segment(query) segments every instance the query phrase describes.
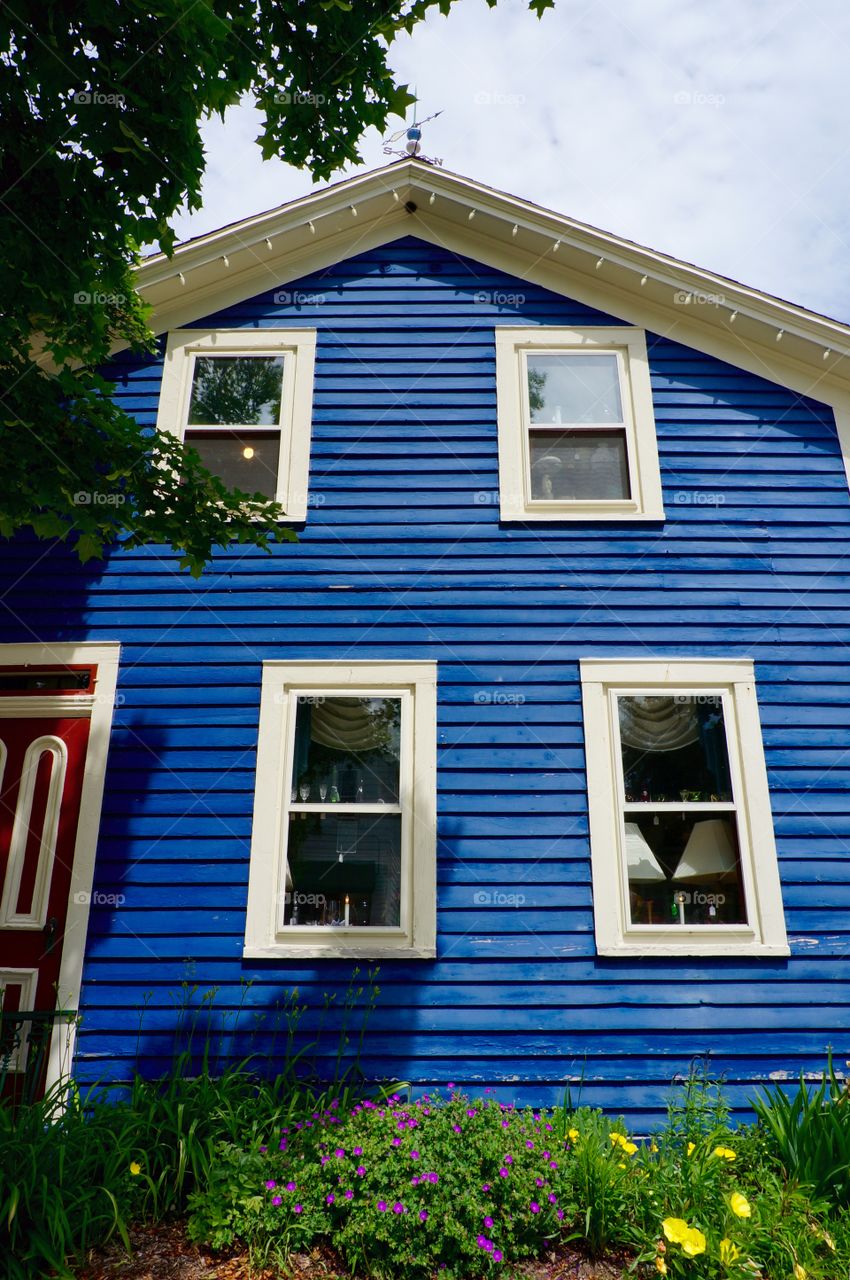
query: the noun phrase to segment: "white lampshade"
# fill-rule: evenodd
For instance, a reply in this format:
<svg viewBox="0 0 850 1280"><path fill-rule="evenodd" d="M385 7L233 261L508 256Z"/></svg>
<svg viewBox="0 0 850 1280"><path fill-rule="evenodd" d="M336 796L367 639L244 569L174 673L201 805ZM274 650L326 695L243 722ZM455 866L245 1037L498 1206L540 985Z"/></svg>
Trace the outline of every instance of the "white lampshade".
<svg viewBox="0 0 850 1280"><path fill-rule="evenodd" d="M721 819L711 819L696 822L673 876L673 881L698 881L708 878L714 879L735 877L737 873L737 850L731 838L729 824Z"/></svg>
<svg viewBox="0 0 850 1280"><path fill-rule="evenodd" d="M667 878L636 822L625 822L625 843L629 881L635 883L665 881Z"/></svg>

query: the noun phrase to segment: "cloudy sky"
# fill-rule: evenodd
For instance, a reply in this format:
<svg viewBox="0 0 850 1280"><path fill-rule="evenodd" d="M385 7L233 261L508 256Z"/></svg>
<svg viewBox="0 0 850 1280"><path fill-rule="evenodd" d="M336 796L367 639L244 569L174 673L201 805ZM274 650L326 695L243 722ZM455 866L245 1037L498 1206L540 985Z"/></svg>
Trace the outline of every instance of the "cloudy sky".
<svg viewBox="0 0 850 1280"><path fill-rule="evenodd" d="M850 322L850 4L845 0L556 0L556 8L538 21L521 0L503 0L491 11L482 0L459 0L447 19L436 13L393 46L392 63L401 79L417 88L423 116L440 109L444 113L424 130L424 150L456 172ZM259 156L257 114L248 103L204 128L209 160L202 212L177 218L178 235L184 239L307 193L313 185L309 175ZM360 152L368 169L386 163L378 134L365 136Z"/></svg>

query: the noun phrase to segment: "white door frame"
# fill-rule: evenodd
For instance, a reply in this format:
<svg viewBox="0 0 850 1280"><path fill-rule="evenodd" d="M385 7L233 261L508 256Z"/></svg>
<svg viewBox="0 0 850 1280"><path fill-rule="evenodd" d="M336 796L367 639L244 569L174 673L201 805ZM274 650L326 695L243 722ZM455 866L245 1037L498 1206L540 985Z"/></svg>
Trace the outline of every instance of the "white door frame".
<svg viewBox="0 0 850 1280"><path fill-rule="evenodd" d="M107 757L114 709L120 651L120 642L22 643L0 644L0 666L49 665L97 665L97 677L94 693L32 696L25 694L0 698L0 717L20 717L28 715L60 715L74 711L90 718L90 729L82 783L79 815L57 991L57 1008L72 1007L78 1010L89 917ZM76 1023L67 1027L55 1026L51 1035L45 1087L49 1088L70 1071L76 1036Z"/></svg>

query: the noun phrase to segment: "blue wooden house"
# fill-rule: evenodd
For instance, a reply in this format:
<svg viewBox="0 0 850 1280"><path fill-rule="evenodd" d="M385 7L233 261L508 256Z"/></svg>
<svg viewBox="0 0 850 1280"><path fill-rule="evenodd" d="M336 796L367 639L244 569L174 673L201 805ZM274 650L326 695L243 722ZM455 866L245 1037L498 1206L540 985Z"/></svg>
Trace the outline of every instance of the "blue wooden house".
<svg viewBox="0 0 850 1280"><path fill-rule="evenodd" d="M184 436L229 483L279 499L298 541L221 550L197 582L162 548L116 550L103 565L80 567L67 549L19 540L3 548L0 728L3 780L0 974L8 1010L80 1009L77 1033L53 1032L50 1075L69 1063L84 1083L162 1070L171 1054L181 983L217 988L216 1009L267 1013L295 986L311 1011L346 988L353 966L380 967L381 993L365 1044L364 1069L423 1085L450 1081L526 1103L559 1101L567 1085L585 1101L646 1118L660 1110L671 1079L704 1054L740 1105L756 1083L820 1069L829 1044L840 1067L850 1055L850 496L850 327L412 159L351 179L146 260L139 275L161 342L156 356L114 356L115 395L140 421Z"/></svg>

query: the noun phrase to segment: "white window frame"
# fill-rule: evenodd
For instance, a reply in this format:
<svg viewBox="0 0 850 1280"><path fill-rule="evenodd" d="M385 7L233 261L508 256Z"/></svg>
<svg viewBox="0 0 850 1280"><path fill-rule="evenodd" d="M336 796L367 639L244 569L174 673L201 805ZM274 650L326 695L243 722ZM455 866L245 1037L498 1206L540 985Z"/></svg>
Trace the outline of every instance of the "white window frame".
<svg viewBox="0 0 850 1280"><path fill-rule="evenodd" d="M595 931L598 954L605 956L789 956L753 665L750 659L587 659L580 662L584 720ZM748 921L747 925L633 925L630 919L622 800L616 696L632 694L658 694L664 692L722 696Z"/></svg>
<svg viewBox="0 0 850 1280"><path fill-rule="evenodd" d="M256 784L252 832L244 957L249 958L435 958L436 948L436 664L429 661L274 661L263 662ZM399 794L402 822L402 888L401 921L398 927L284 926L282 904L286 890L288 825L297 700L298 696L342 696L401 697L403 706Z"/></svg>
<svg viewBox="0 0 850 1280"><path fill-rule="evenodd" d="M633 327L599 326L577 328L522 327L498 327L495 332L500 498L501 519L516 521L664 520L664 513L645 331ZM588 351L617 355L631 493L630 499L532 499L529 445L530 416L525 358L530 354L565 354Z"/></svg>
<svg viewBox="0 0 850 1280"><path fill-rule="evenodd" d="M316 337L316 329L261 328L257 329L181 329L168 334L157 420L157 429L173 434L182 441L186 432L195 357L204 355L261 356L284 356L280 423L280 446L276 500L281 504L289 521L304 521L307 515L309 468Z"/></svg>

